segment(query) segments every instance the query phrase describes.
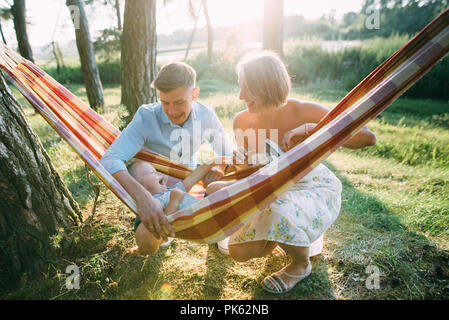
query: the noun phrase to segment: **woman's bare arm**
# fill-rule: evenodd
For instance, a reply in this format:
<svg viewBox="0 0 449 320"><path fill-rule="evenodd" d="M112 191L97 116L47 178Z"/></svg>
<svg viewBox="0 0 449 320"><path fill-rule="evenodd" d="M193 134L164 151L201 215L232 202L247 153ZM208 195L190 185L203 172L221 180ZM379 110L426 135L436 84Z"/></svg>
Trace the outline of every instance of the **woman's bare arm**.
<svg viewBox="0 0 449 320"><path fill-rule="evenodd" d="M325 107L317 103L305 102L304 103L296 104L297 113L301 113L302 117L306 119L306 123L317 123L330 111ZM376 135L365 126L353 137L344 144L343 146L350 149L359 149L367 146L371 146L376 144L377 140Z"/></svg>

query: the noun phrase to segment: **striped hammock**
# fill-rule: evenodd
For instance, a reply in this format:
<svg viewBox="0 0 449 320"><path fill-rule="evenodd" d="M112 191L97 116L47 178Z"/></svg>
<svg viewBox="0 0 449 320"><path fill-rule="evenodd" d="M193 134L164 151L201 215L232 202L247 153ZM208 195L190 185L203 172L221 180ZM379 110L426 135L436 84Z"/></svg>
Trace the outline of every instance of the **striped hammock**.
<svg viewBox="0 0 449 320"><path fill-rule="evenodd" d="M343 144L387 107L399 96L426 73L449 51L449 10L446 10L403 47L370 74L324 117L306 140L264 167L253 173L249 172L227 175L228 179L238 178L250 174L228 187L214 193L187 208L169 215L168 219L175 231L177 238L208 243L213 243L223 239L233 233L255 217ZM63 138L117 197L122 201L138 216L136 203L118 182L100 165L99 160L106 150L121 132L65 88L36 66L18 55L3 44L0 48L0 66L6 73L9 79L21 92L31 104ZM183 179L192 171L188 167L173 162L147 149L143 149L135 158L151 162L158 170L171 176Z"/></svg>

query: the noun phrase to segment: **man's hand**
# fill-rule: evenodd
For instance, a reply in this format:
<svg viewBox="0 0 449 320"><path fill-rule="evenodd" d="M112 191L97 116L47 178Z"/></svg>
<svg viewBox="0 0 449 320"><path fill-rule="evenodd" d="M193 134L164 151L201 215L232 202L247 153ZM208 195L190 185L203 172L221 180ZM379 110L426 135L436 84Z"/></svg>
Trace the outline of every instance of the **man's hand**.
<svg viewBox="0 0 449 320"><path fill-rule="evenodd" d="M175 234L173 229L168 221L161 205L157 200L153 198L149 192L144 192L137 200L137 204L139 217L142 222L148 230L151 233L158 239L162 238L164 242L168 240L166 233L161 229L163 224L173 238Z"/></svg>

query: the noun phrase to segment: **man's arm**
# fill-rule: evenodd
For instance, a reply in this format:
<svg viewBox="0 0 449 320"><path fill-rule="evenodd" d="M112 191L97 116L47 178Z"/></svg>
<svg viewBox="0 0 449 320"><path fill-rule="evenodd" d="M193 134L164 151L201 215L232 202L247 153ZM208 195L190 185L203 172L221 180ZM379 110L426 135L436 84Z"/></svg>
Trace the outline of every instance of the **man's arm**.
<svg viewBox="0 0 449 320"><path fill-rule="evenodd" d="M145 140L145 131L146 127L144 121L141 107L136 113L133 119L106 151L100 160L100 162L111 175L112 175L119 171L127 170L125 163L134 157L143 147Z"/></svg>
<svg viewBox="0 0 449 320"><path fill-rule="evenodd" d="M140 185L128 172L125 163L135 156L135 154L141 150L145 140L145 126L142 113L143 109L140 108L131 122L116 139L111 146L107 149L100 162L105 168L125 189L137 203L139 217L148 230L154 234L156 238L163 237L166 241L166 234L161 230L160 222L167 226L167 230L173 234L173 230L169 225L161 206L158 201L153 198L151 194Z"/></svg>

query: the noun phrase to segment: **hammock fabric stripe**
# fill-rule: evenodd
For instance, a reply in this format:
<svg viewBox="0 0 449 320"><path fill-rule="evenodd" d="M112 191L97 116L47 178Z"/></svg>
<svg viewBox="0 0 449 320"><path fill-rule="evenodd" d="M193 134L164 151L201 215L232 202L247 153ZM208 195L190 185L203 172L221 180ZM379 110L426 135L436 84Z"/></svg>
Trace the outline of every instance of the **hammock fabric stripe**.
<svg viewBox="0 0 449 320"><path fill-rule="evenodd" d="M258 171L213 194L190 207L171 214L168 218L174 229L178 238L209 243L213 243L222 239L231 234L252 219L308 173L317 165L354 135L422 76L449 51L449 10L446 10L405 46L375 70L343 99L318 125L318 129L305 141ZM2 67L28 100L75 150L113 192L132 210L138 215L134 201L109 173L99 164L98 160L104 150L118 134L118 130L42 71L28 61L18 57L10 50L5 47L0 54ZM145 152L136 157L160 164L160 169L171 175L182 178L190 172L187 168L171 162L167 159L150 152Z"/></svg>

